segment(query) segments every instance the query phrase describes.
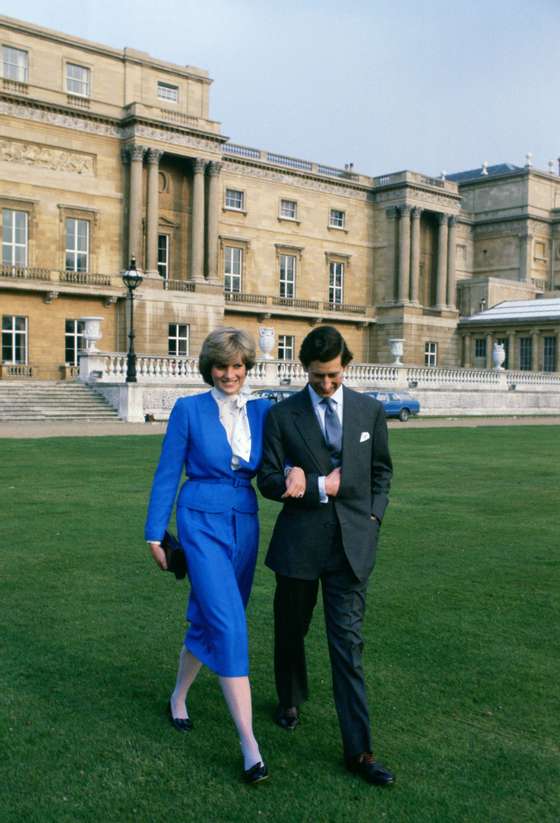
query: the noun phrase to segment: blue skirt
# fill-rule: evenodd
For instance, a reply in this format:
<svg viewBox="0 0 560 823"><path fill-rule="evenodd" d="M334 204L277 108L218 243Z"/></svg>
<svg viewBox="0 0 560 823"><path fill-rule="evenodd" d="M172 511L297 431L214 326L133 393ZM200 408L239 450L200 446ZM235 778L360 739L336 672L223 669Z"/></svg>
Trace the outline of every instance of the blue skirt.
<svg viewBox="0 0 560 823"><path fill-rule="evenodd" d="M186 553L191 589L186 615L189 624L184 641L186 649L218 675L228 677L248 676L249 672L248 639L245 611L252 585L258 549L259 528L257 515L232 510L224 513L208 513L180 506L177 510L177 526L180 541Z"/></svg>

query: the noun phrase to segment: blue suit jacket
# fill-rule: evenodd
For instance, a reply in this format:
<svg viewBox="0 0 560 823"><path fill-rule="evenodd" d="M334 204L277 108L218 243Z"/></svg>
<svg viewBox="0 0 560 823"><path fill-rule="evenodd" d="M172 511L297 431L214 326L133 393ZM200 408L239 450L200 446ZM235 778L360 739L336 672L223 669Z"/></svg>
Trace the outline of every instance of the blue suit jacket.
<svg viewBox="0 0 560 823"><path fill-rule="evenodd" d="M186 471L187 478L180 491L177 505L208 512L223 512L233 509L244 512L256 512L258 507L255 493L249 482L261 464L264 422L271 404L269 400L259 399L247 401L247 411L251 432L251 453L248 461L240 460L240 467L235 472L231 468L232 452L223 426L220 421L218 406L211 393L207 392L178 399L172 410L152 486L145 529L145 540L161 541L167 527L183 471Z"/></svg>

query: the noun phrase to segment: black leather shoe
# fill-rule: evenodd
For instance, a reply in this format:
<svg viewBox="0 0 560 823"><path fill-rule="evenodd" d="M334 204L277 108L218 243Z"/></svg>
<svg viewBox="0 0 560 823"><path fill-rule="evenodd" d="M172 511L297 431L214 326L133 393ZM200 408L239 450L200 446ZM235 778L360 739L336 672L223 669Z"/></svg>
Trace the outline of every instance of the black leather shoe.
<svg viewBox="0 0 560 823"><path fill-rule="evenodd" d="M243 771L242 778L245 783L252 785L265 781L270 777L267 765L264 761L259 761L253 765L250 769Z"/></svg>
<svg viewBox="0 0 560 823"><path fill-rule="evenodd" d="M173 717L171 706L171 701L169 701L167 706L167 710L170 721L173 726L177 731L182 732L187 732L193 730L193 721L189 718L184 719Z"/></svg>
<svg viewBox="0 0 560 823"><path fill-rule="evenodd" d="M375 785L384 786L388 786L395 783L395 775L374 759L373 755L369 753L364 753L352 758L345 763L348 770L359 775L368 782Z"/></svg>
<svg viewBox="0 0 560 823"><path fill-rule="evenodd" d="M279 705L276 710L275 715L275 722L282 728L287 731L293 731L300 722L298 708L294 707L285 708Z"/></svg>

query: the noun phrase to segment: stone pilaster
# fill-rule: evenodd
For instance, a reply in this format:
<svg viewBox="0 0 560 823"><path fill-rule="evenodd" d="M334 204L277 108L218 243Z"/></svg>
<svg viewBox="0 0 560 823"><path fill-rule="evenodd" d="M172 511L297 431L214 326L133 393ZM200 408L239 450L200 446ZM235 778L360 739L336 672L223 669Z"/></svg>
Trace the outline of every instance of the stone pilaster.
<svg viewBox="0 0 560 823"><path fill-rule="evenodd" d="M202 280L204 276L204 237L205 215L205 169L208 162L201 158L195 158L193 166L193 184L191 226L191 263L190 274L191 280Z"/></svg>
<svg viewBox="0 0 560 823"><path fill-rule="evenodd" d="M420 255L420 220L422 210L417 207L412 209L411 216L412 220L411 225L411 302L414 304L419 304Z"/></svg>
<svg viewBox="0 0 560 823"><path fill-rule="evenodd" d="M455 216L450 216L448 222L448 249L447 272L447 304L449 308L456 309L456 224L457 220Z"/></svg>
<svg viewBox="0 0 560 823"><path fill-rule="evenodd" d="M439 225L438 232L438 249L437 272L436 297L436 308L441 310L446 307L447 266L448 264L448 215L441 213L438 216Z"/></svg>
<svg viewBox="0 0 560 823"><path fill-rule="evenodd" d="M218 280L217 266L218 256L218 225L220 202L220 174L222 167L222 162L211 161L208 165L209 180L208 201L208 221L207 244L207 275L210 280Z"/></svg>
<svg viewBox="0 0 560 823"><path fill-rule="evenodd" d="M531 277L532 252L533 246L533 235L530 233L523 234L519 235L520 249L520 266L519 279L525 282L530 281Z"/></svg>
<svg viewBox="0 0 560 823"><path fill-rule="evenodd" d="M137 261L138 268L141 268L141 227L142 205L142 186L143 160L146 149L143 145L135 144L127 147L130 165L129 211L128 240L128 258L135 257Z"/></svg>
<svg viewBox="0 0 560 823"><path fill-rule="evenodd" d="M533 371L540 371L540 348L541 336L540 331L536 330L532 330L531 335L532 342L531 349L532 358L531 369Z"/></svg>
<svg viewBox="0 0 560 823"><path fill-rule="evenodd" d="M472 368L472 333L466 333L463 337L463 364L465 368Z"/></svg>
<svg viewBox="0 0 560 823"><path fill-rule="evenodd" d="M397 299L398 303L404 304L409 302L410 268L410 216L411 210L409 206L404 205L399 208L400 219L399 222L399 257L398 280L398 288Z"/></svg>
<svg viewBox="0 0 560 823"><path fill-rule="evenodd" d="M157 253L158 233L159 211L159 163L164 151L150 148L147 153L148 174L147 230L147 259L146 268L149 273L157 274Z"/></svg>
<svg viewBox="0 0 560 823"><path fill-rule="evenodd" d="M508 333L507 337L508 341L508 370L514 370L517 368L516 355L516 333L513 331Z"/></svg>
<svg viewBox="0 0 560 823"><path fill-rule="evenodd" d="M494 338L492 333L488 333L485 335L486 341L486 368L490 370L493 366L492 352L493 348Z"/></svg>

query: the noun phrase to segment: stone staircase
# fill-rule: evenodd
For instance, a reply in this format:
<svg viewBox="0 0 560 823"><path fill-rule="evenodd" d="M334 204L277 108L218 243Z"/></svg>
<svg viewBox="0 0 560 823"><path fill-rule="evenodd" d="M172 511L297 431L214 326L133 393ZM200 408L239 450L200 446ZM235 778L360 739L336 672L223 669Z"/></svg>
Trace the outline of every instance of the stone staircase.
<svg viewBox="0 0 560 823"><path fill-rule="evenodd" d="M93 390L83 384L75 382L58 382L1 380L0 385L0 422L81 421L119 421L117 413L105 400Z"/></svg>

